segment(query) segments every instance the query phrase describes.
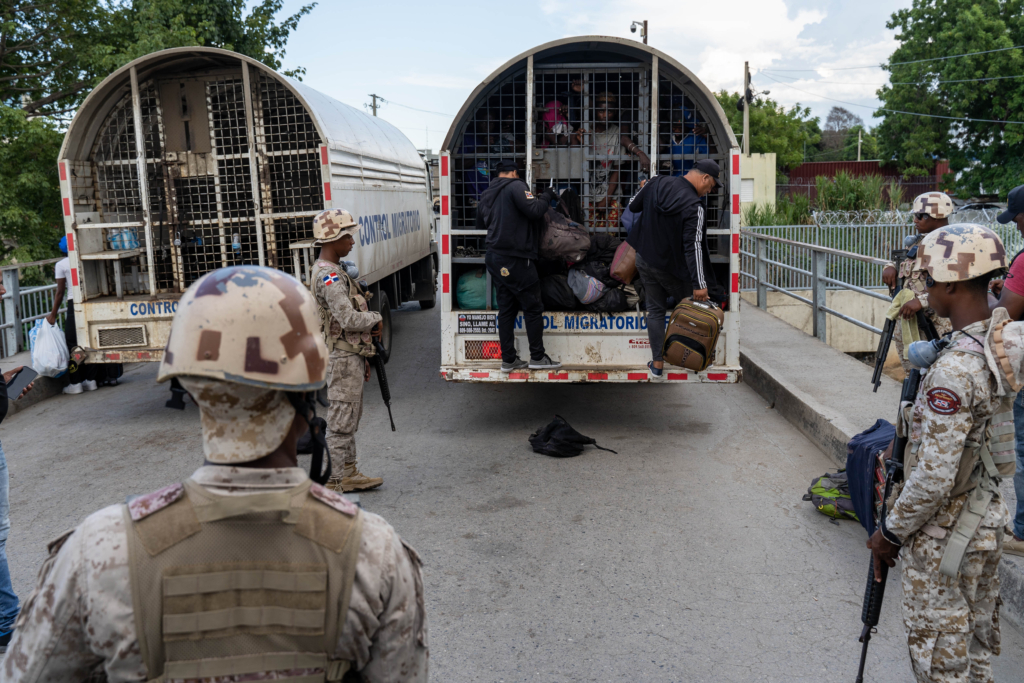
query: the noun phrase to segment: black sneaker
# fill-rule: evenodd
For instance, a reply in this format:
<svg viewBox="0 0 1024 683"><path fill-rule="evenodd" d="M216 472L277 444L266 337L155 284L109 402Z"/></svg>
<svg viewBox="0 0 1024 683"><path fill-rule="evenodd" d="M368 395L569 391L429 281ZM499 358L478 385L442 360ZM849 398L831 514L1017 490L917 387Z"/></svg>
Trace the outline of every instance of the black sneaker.
<svg viewBox="0 0 1024 683"><path fill-rule="evenodd" d="M501 367L501 371L505 373L509 373L516 370L526 369L529 364L525 361L517 357L513 363L505 363L503 360Z"/></svg>
<svg viewBox="0 0 1024 683"><path fill-rule="evenodd" d="M537 369L557 369L562 367L561 363L551 359L549 355L545 354L540 360L531 360L528 367L532 370Z"/></svg>

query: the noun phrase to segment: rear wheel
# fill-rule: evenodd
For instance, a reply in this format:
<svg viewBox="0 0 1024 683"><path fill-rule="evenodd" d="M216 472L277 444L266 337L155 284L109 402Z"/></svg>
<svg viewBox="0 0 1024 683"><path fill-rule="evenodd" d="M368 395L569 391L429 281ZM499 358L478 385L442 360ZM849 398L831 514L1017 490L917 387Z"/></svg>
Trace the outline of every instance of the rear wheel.
<svg viewBox="0 0 1024 683"><path fill-rule="evenodd" d="M378 295L379 299L377 308L382 317L382 321L383 325L380 342L384 346L386 353L386 358L389 358L392 350L392 323L390 302L386 292L382 288Z"/></svg>

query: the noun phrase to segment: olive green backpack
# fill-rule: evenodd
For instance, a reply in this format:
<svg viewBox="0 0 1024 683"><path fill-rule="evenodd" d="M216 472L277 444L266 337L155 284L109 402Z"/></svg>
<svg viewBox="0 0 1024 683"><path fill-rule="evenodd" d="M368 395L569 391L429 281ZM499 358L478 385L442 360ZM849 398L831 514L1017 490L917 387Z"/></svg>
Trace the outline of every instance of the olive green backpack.
<svg viewBox="0 0 1024 683"><path fill-rule="evenodd" d="M833 519L847 519L859 521L853 507L849 489L848 475L844 469L834 473L827 473L823 476L814 479L803 498L804 501L810 501L819 512Z"/></svg>

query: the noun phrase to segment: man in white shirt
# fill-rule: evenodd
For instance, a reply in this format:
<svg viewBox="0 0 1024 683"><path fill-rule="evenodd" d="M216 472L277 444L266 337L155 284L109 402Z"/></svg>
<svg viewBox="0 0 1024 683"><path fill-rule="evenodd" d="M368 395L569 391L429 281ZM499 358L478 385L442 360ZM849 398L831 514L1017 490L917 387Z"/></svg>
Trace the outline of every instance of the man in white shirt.
<svg viewBox="0 0 1024 683"><path fill-rule="evenodd" d="M77 336L76 332L73 302L67 284L71 279L71 270L67 247L67 236L60 240L59 247L65 257L55 264L55 277L57 288L52 309L45 319L51 325L57 324L57 318L60 307L66 301L67 305L66 310L64 331L66 343L69 351L77 345ZM94 377L94 369L84 364L76 365L72 362L74 369L69 374L70 384L64 388L63 393L68 394L76 394L97 389L98 385Z"/></svg>

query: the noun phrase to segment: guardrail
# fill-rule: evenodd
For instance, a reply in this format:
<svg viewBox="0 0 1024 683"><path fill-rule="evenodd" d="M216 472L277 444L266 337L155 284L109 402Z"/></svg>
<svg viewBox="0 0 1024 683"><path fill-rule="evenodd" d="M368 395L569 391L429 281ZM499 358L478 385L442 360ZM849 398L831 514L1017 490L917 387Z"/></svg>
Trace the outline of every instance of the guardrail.
<svg viewBox="0 0 1024 683"><path fill-rule="evenodd" d="M53 284L22 288L20 284L20 271L32 267L50 265L61 259L51 259L0 267L0 273L5 291L0 308L0 358L8 357L28 347L28 333L34 325L36 320L46 317L52 309L57 286ZM65 320L66 307L62 305L58 312L58 324L63 328Z"/></svg>
<svg viewBox="0 0 1024 683"><path fill-rule="evenodd" d="M880 292L833 277L837 272L850 272L844 266L850 260L870 266L878 266L879 273L886 260L842 250L781 238L750 230L743 229L740 235L747 240L754 240L753 252L741 249L740 254L752 260L754 273L741 271L741 276L752 280L757 293L757 306L767 311L767 294L770 289L812 306L813 336L826 343L827 316L831 315L857 326L880 335L882 330L828 307L826 297L829 288L847 289L887 302L891 301L890 297ZM771 280L773 275L785 275L787 281L785 285L774 284ZM811 290L811 299L799 295L790 290L799 288ZM791 284L794 275L807 286L795 286ZM770 254L769 245L775 247Z"/></svg>

